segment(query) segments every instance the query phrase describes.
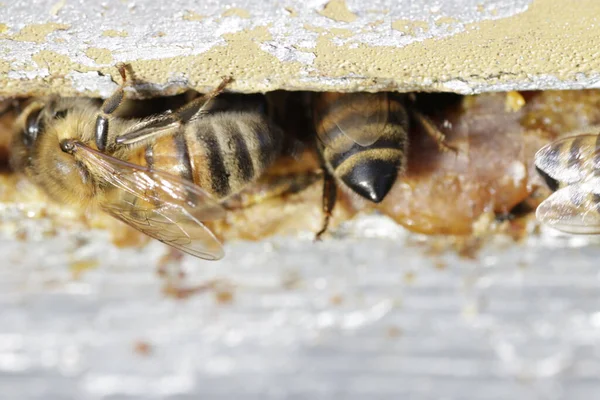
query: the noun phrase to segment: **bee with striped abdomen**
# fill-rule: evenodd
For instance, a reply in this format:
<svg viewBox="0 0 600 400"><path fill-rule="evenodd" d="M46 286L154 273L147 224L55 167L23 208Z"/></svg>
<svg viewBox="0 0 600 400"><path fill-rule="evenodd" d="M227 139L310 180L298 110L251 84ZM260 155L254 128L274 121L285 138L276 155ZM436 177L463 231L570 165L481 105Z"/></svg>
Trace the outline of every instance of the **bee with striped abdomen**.
<svg viewBox="0 0 600 400"><path fill-rule="evenodd" d="M325 218L321 231L316 234L318 239L326 230L336 201L337 189L334 180L339 180L354 192L374 203L381 202L396 180L399 172L405 168L408 139L408 115L400 99L390 93L336 93L328 92L314 95L313 117L317 136L317 147L324 169L323 210Z"/></svg>
<svg viewBox="0 0 600 400"><path fill-rule="evenodd" d="M224 255L221 244L202 222L224 217L222 202L256 180L281 152L283 140L281 131L269 122L265 115L252 108L245 110L212 109L212 101L232 79L226 79L213 91L192 101L178 109L143 119L130 119L114 116L124 98L128 66L122 65L118 68L124 83L103 104L90 99L48 99L32 102L19 117L10 161L14 169L22 171L51 197L59 202L87 207L96 205L104 211L146 234L167 244L201 258L218 259Z"/></svg>
<svg viewBox="0 0 600 400"><path fill-rule="evenodd" d="M536 214L538 220L554 228L564 232L585 234L600 233L600 128L596 127L576 135L562 138L546 145L536 153L535 158L536 169L553 193L537 207Z"/></svg>
<svg viewBox="0 0 600 400"><path fill-rule="evenodd" d="M324 172L323 205L324 220L322 228L316 235L317 239L326 231L335 205L337 193L336 180L341 182L355 193L365 199L374 203L380 203L406 168L409 143L408 131L410 117L422 126L427 134L436 140L440 149L456 150L445 143L445 137L430 120L411 106L407 107L399 94L384 92L378 93L320 93L313 96L313 116L317 139L317 146Z"/></svg>

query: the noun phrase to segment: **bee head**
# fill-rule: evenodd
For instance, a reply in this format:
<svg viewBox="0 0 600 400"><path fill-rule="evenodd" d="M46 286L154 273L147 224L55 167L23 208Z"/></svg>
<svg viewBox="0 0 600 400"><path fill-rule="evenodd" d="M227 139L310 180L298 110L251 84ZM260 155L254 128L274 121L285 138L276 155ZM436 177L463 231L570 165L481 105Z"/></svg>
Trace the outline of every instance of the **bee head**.
<svg viewBox="0 0 600 400"><path fill-rule="evenodd" d="M78 114L82 114L75 101L66 99L56 100L51 98L47 100L35 100L26 107L16 121L12 141L10 163L12 169L23 173L56 200L61 201L67 201L71 198L81 198L87 195L85 186L87 175L78 164L76 159L61 147L61 142L72 137L79 137L82 129L87 128L79 122Z"/></svg>
<svg viewBox="0 0 600 400"><path fill-rule="evenodd" d="M67 108L61 107L54 98L46 101L36 100L28 104L16 121L13 136L10 164L13 169L17 171L22 171L31 164L32 158L40 138L44 135L49 125L55 121L60 119L64 119L67 113Z"/></svg>

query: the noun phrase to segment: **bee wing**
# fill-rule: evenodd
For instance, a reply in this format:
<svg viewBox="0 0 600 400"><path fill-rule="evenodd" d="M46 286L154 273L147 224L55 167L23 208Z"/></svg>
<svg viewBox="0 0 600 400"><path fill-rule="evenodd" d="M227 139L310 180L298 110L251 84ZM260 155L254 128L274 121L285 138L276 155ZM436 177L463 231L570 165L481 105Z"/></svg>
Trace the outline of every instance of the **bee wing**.
<svg viewBox="0 0 600 400"><path fill-rule="evenodd" d="M174 133L180 128L181 122L172 116L170 112L143 120L132 126L114 139L117 144L124 144L128 145L150 138Z"/></svg>
<svg viewBox="0 0 600 400"><path fill-rule="evenodd" d="M569 233L582 234L595 234L600 233L600 178L594 178L584 182L576 183L562 188L558 190L551 195L539 205L536 211L536 217L542 222L558 230Z"/></svg>
<svg viewBox="0 0 600 400"><path fill-rule="evenodd" d="M333 101L323 114L333 119L334 128L319 130L321 138L327 142L326 139L334 139L340 132L347 136L356 143L364 147L369 146L376 142L383 135L388 119L389 112L388 103L388 93L348 93L339 98L337 101ZM339 119L334 117L339 115Z"/></svg>
<svg viewBox="0 0 600 400"><path fill-rule="evenodd" d="M101 209L147 235L173 247L200 258L214 260L222 258L224 254L221 243L201 221L224 218L224 208L207 193L194 184L164 172L152 170L120 160L92 149L81 143L76 143L76 151L79 159L92 169L95 176L100 178L103 192L98 198Z"/></svg>
<svg viewBox="0 0 600 400"><path fill-rule="evenodd" d="M549 176L559 182L569 184L583 181L597 172L600 172L600 143L598 134L581 134L579 135L566 137L552 142L541 148L535 155L535 165Z"/></svg>

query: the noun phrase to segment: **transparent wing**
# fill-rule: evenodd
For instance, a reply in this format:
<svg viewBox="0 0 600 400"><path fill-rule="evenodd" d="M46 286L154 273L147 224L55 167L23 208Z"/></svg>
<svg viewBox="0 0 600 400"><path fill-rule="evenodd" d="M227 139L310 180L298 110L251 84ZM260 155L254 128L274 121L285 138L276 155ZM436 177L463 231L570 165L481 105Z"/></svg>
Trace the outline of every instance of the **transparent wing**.
<svg viewBox="0 0 600 400"><path fill-rule="evenodd" d="M535 154L535 163L537 167L543 171L549 176L559 182L567 184L584 181L589 177L596 173L600 173L600 149L598 145L598 134L581 134L579 135L566 137L552 142L544 146Z"/></svg>
<svg viewBox="0 0 600 400"><path fill-rule="evenodd" d="M123 161L94 150L81 143L75 142L75 156L93 171L92 176L99 180L103 192L98 198L101 208L108 213L153 238L199 258L214 260L222 258L224 254L221 243L201 221L219 219L225 216L223 207L207 193L194 184L167 173L152 170Z"/></svg>
<svg viewBox="0 0 600 400"><path fill-rule="evenodd" d="M595 234L600 233L600 193L600 179L596 178L584 182L572 184L556 191L540 204L536 211L536 216L538 220L558 230L569 233L584 234Z"/></svg>
<svg viewBox="0 0 600 400"><path fill-rule="evenodd" d="M142 140L148 139L151 137L156 137L176 133L181 126L181 121L173 117L171 112L143 120L132 126L120 135L115 138L116 144L132 144Z"/></svg>
<svg viewBox="0 0 600 400"><path fill-rule="evenodd" d="M335 100L329 103L327 107L321 109L321 122L326 125L319 130L319 134L325 143L333 139L340 133L344 134L360 145L365 147L371 145L377 141L385 131L385 127L388 121L389 110L388 107L388 93L349 93L342 95Z"/></svg>

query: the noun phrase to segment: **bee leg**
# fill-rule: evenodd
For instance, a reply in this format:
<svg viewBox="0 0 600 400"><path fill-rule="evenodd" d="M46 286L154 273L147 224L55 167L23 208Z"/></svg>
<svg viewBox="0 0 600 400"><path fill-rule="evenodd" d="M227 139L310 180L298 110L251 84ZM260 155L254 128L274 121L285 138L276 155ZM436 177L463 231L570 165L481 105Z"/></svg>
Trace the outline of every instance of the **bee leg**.
<svg viewBox="0 0 600 400"><path fill-rule="evenodd" d="M224 77L221 83L215 89L193 100L189 103L183 106L174 113L174 117L178 119L183 123L187 122L199 116L207 111L210 101L222 93L227 86L233 81L233 77Z"/></svg>
<svg viewBox="0 0 600 400"><path fill-rule="evenodd" d="M320 231L316 233L315 237L315 241L320 241L323 234L327 231L330 220L336 203L337 195L337 188L335 180L333 176L324 168L324 174L323 195L322 208L324 215L323 223L322 227Z"/></svg>
<svg viewBox="0 0 600 400"><path fill-rule="evenodd" d="M183 125L198 116L207 112L208 105L210 101L224 90L225 88L233 79L229 77L223 79L221 84L210 92L193 100L175 111L171 113L159 115L149 118L141 122L121 135L115 138L116 145L143 146L146 140L155 137L172 134L178 132Z"/></svg>
<svg viewBox="0 0 600 400"><path fill-rule="evenodd" d="M257 182L246 189L226 200L224 207L229 210L242 209L250 207L272 198L290 195L301 192L316 182L321 176L320 171L308 171L310 172L276 176L265 175Z"/></svg>
<svg viewBox="0 0 600 400"><path fill-rule="evenodd" d="M95 126L95 142L99 151L104 151L106 148L108 139L109 123L109 117L119 106L122 102L124 97L124 88L128 83L126 70L131 67L127 64L119 64L117 67L122 79L122 82L114 93L104 101L100 109L100 112L97 116Z"/></svg>
<svg viewBox="0 0 600 400"><path fill-rule="evenodd" d="M454 146L450 145L447 141L446 135L435 125L431 119L417 111L411 110L415 118L423 128L430 137L435 140L437 144L440 151L450 151L457 154L459 150Z"/></svg>

